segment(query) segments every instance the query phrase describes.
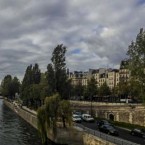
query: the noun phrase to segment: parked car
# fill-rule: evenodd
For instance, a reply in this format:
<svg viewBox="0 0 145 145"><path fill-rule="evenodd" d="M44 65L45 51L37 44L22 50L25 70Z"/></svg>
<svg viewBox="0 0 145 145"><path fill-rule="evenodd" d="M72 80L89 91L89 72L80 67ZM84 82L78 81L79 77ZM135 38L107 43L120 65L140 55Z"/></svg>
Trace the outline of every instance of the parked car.
<svg viewBox="0 0 145 145"><path fill-rule="evenodd" d="M82 113L79 111L74 111L73 114L76 115L77 115L81 118L82 117Z"/></svg>
<svg viewBox="0 0 145 145"><path fill-rule="evenodd" d="M142 137L145 138L145 132L144 132L140 129L134 128L136 129L131 130L130 134L134 136Z"/></svg>
<svg viewBox="0 0 145 145"><path fill-rule="evenodd" d="M118 131L112 126L108 125L102 125L99 129L99 131L109 134L117 136L119 135Z"/></svg>
<svg viewBox="0 0 145 145"><path fill-rule="evenodd" d="M73 114L72 117L73 122L80 123L82 122L82 120L79 115Z"/></svg>
<svg viewBox="0 0 145 145"><path fill-rule="evenodd" d="M94 118L89 114L82 114L82 119L87 122L94 122Z"/></svg>

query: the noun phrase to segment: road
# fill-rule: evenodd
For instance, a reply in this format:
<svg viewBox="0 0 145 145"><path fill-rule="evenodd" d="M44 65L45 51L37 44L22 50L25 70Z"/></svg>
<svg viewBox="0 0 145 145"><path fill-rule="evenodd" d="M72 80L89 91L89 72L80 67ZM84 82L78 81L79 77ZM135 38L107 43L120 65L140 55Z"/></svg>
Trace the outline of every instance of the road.
<svg viewBox="0 0 145 145"><path fill-rule="evenodd" d="M145 138L142 138L130 135L130 132L127 130L126 130L116 127L117 131L118 129L119 134L119 138L120 138L133 142L138 144L145 145ZM82 122L81 124L85 126L94 130L97 130L97 124L96 123L92 123Z"/></svg>

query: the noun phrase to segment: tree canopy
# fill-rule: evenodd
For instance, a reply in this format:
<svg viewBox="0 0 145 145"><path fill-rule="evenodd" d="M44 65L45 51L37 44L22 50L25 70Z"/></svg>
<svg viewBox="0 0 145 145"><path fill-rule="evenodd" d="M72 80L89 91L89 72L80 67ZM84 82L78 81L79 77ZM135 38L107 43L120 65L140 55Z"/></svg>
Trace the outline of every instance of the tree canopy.
<svg viewBox="0 0 145 145"><path fill-rule="evenodd" d="M133 78L137 83L137 85L141 86L139 87L140 89L140 93L138 95L142 97L143 100L145 100L145 82L144 84L145 80L145 31L141 27L139 34L137 36L135 41L132 41L128 48L127 54L129 58L129 65L128 67L130 71L130 75L132 79Z"/></svg>
<svg viewBox="0 0 145 145"><path fill-rule="evenodd" d="M68 99L69 95L69 93L67 89L70 83L67 77L66 65L65 60L66 47L61 44L62 45L57 45L57 47L53 49L55 50L53 51L51 61L53 62L50 64L48 64L47 71L47 75L48 85L50 89L50 92L53 94L57 92L59 93L62 99Z"/></svg>
<svg viewBox="0 0 145 145"><path fill-rule="evenodd" d="M10 75L6 75L2 81L1 86L1 88L2 94L10 99L14 99L15 98L15 94L18 93L19 93L20 89L20 83L17 77L14 77L14 78Z"/></svg>
<svg viewBox="0 0 145 145"><path fill-rule="evenodd" d="M54 139L55 140L57 136L57 122L60 121L63 123L63 127L66 127L66 123L68 123L68 125L71 125L71 120L72 112L70 104L67 100L61 100L60 96L61 95L57 94L52 95L54 96L46 97L45 102L45 104L38 109L37 116L38 121L37 123L38 127L42 140L43 143L46 144L47 144L47 133L50 132L48 133L52 132L52 135ZM60 119L61 117L61 121Z"/></svg>

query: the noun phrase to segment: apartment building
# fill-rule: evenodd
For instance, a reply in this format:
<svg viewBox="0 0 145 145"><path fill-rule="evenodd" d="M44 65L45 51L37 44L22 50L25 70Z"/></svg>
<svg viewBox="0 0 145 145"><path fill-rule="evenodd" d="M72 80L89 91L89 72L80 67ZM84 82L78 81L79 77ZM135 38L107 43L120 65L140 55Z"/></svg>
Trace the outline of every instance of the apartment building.
<svg viewBox="0 0 145 145"><path fill-rule="evenodd" d="M81 84L83 86L87 86L88 80L88 72L76 71L72 72L74 73L70 72L69 75L69 79L71 79L71 81L72 85L77 86L75 85Z"/></svg>
<svg viewBox="0 0 145 145"><path fill-rule="evenodd" d="M108 74L107 81L107 83L110 89L112 89L119 84L119 70L117 69L112 69L110 70L109 70L107 74Z"/></svg>
<svg viewBox="0 0 145 145"><path fill-rule="evenodd" d="M119 70L115 69L109 69L102 68L98 69L89 69L89 71L88 72L84 72L74 71L74 72L69 74L69 78L71 79L72 85L76 85L81 84L83 86L87 86L88 84L88 82L92 76L94 77L97 83L98 88L99 87L101 86L106 82L110 89L113 89L117 84L118 86L119 80Z"/></svg>
<svg viewBox="0 0 145 145"><path fill-rule="evenodd" d="M128 60L125 60L121 61L119 72L119 78L121 82L127 82L129 80L130 74L128 67L129 63L129 61Z"/></svg>
<svg viewBox="0 0 145 145"><path fill-rule="evenodd" d="M69 73L69 79L71 79L72 83L72 85L76 85L81 84L83 86L87 86L88 84L88 79L89 81L92 76L95 78L95 79L97 83L98 88L99 87L101 86L106 82L110 89L112 89L119 84L120 81L127 82L129 78L130 74L129 75L128 64L129 63L128 60L123 60L120 65L120 69L114 69L110 68L108 69L104 68L94 69L89 69L89 71L88 72L76 71L72 72L74 73Z"/></svg>

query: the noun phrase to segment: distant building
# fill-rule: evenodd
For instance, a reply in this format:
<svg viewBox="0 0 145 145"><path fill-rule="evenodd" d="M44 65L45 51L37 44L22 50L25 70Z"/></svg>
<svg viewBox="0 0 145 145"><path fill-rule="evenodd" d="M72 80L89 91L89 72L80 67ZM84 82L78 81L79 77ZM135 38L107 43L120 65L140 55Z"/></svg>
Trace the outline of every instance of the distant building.
<svg viewBox="0 0 145 145"><path fill-rule="evenodd" d="M106 82L110 89L112 89L118 85L120 81L125 82L127 82L129 80L130 74L128 67L129 62L128 60L124 60L122 61L121 61L120 65L120 69L114 69L110 68L106 69L106 68L93 69L89 69L89 71L88 72L76 71L69 73L69 79L71 79L72 85L76 85L81 84L83 86L87 86L88 84L88 82L92 76L94 77L97 83L98 88L99 87L101 86Z"/></svg>
<svg viewBox="0 0 145 145"><path fill-rule="evenodd" d="M129 61L128 60L125 60L121 61L119 72L119 76L120 74L119 78L121 82L127 82L128 81L130 76L128 67L129 63Z"/></svg>

